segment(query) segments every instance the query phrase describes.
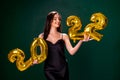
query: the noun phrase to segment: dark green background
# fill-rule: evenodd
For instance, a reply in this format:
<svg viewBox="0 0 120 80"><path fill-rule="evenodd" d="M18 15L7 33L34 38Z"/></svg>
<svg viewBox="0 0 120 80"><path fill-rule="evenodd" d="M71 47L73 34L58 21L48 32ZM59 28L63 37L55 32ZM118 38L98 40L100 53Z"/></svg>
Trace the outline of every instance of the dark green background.
<svg viewBox="0 0 120 80"><path fill-rule="evenodd" d="M0 46L0 71L1 75L0 80L45 80L45 77L43 73L43 63L33 66L26 70L22 72L20 72L17 68L15 64L10 63L7 56L10 50L15 49L13 48L18 48L22 49L25 53L26 59L25 57L25 62L30 56L30 46L33 40L33 38L37 37L43 30L43 28L45 21L46 16L49 12L53 10L57 10L62 16L62 29L64 33L67 33L68 28L66 24L66 18L71 15L75 15L80 17L82 22L82 30L89 22L90 24L90 16L94 13L98 12L102 12L108 19L108 23L105 29L99 32L104 35L100 42L95 41L91 41L87 43L83 43L81 47L78 52L74 56L70 56L66 50L66 56L68 59L70 75L70 80L120 80L120 46L120 35L119 31L120 27L120 23L119 21L120 17L119 0L37 0L32 0L34 1L28 0L15 0L17 1L9 0L5 0L0 4L1 9L0 14L1 14L0 31L1 36L0 41L1 45ZM75 43L71 41L74 47Z"/></svg>

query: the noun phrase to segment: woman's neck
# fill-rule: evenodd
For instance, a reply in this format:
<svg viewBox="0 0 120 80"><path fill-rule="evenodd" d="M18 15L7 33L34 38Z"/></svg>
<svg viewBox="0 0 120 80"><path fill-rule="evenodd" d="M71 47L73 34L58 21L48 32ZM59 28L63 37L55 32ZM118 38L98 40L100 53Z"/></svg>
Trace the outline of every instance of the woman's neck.
<svg viewBox="0 0 120 80"><path fill-rule="evenodd" d="M51 27L50 32L50 34L54 34L58 33L57 29L53 27Z"/></svg>

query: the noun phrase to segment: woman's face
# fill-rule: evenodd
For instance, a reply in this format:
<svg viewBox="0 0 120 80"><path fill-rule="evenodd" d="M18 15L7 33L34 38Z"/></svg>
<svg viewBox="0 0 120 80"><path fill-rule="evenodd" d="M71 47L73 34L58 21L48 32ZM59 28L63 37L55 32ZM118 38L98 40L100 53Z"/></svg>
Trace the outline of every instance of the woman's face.
<svg viewBox="0 0 120 80"><path fill-rule="evenodd" d="M59 14L55 14L52 21L51 26L52 27L56 27L56 28L60 26L61 22L60 15Z"/></svg>

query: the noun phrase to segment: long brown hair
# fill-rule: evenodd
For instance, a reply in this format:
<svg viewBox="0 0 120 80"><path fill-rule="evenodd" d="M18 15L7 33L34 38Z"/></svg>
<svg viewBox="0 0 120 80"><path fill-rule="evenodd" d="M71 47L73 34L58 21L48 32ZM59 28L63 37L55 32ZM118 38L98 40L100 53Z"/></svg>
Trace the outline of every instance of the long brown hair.
<svg viewBox="0 0 120 80"><path fill-rule="evenodd" d="M44 37L43 35L44 40L46 40L49 34L51 27L51 23L53 20L55 14L56 14L60 15L60 19L61 21L61 16L57 11L52 11L47 15L46 20L44 31ZM60 25L57 29L58 32L61 32L61 23Z"/></svg>

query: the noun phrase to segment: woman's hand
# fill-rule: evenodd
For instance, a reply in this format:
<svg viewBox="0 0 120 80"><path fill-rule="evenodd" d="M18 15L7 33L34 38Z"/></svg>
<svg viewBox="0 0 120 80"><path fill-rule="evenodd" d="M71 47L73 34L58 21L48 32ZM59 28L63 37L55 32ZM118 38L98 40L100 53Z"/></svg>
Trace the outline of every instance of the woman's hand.
<svg viewBox="0 0 120 80"><path fill-rule="evenodd" d="M37 60L34 60L32 66L39 63L38 62Z"/></svg>
<svg viewBox="0 0 120 80"><path fill-rule="evenodd" d="M84 33L84 37L83 41L86 42L92 40L91 38L90 40L90 34L86 33Z"/></svg>

